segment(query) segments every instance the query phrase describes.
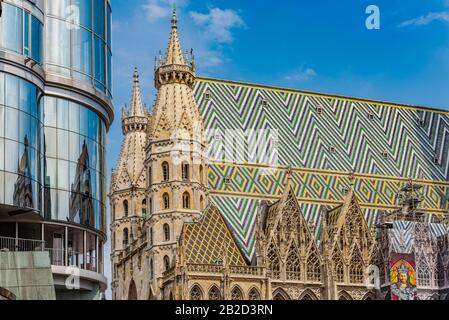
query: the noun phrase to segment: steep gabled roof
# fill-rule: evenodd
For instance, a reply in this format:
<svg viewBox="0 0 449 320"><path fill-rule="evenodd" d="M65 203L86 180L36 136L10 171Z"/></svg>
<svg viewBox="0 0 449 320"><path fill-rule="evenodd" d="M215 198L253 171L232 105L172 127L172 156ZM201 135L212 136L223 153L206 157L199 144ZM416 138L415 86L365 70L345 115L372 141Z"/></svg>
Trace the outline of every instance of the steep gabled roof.
<svg viewBox="0 0 449 320"><path fill-rule="evenodd" d="M248 264L220 212L216 206L211 202L204 211L200 220L196 222L184 224L180 239L184 254L185 263L202 264L216 264L220 261L226 260L229 265L243 266Z"/></svg>

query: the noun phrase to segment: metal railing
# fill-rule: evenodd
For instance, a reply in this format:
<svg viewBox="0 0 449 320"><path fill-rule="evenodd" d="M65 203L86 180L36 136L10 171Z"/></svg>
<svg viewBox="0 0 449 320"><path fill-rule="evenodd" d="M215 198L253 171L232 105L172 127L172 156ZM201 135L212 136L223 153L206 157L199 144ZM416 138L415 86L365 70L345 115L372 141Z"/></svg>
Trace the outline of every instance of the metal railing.
<svg viewBox="0 0 449 320"><path fill-rule="evenodd" d="M204 273L223 273L223 265L217 264L187 264L187 271L191 272ZM238 275L263 276L264 269L260 267L244 266L229 266L229 271L231 274Z"/></svg>
<svg viewBox="0 0 449 320"><path fill-rule="evenodd" d="M45 242L40 240L23 239L19 238L0 237L0 251L22 252L31 251L44 251L45 246Z"/></svg>

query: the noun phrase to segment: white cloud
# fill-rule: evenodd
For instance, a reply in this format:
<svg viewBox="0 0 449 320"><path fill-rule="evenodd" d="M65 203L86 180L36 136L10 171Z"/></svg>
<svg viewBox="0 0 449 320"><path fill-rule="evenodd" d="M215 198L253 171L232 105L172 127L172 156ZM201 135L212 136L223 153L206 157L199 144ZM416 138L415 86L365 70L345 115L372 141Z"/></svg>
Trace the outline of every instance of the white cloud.
<svg viewBox="0 0 449 320"><path fill-rule="evenodd" d="M245 25L243 20L237 12L231 9L227 9L211 8L207 14L196 12L190 12L190 16L196 24L205 28L205 32L208 37L220 43L231 43L234 39L232 34L231 29L244 27Z"/></svg>
<svg viewBox="0 0 449 320"><path fill-rule="evenodd" d="M173 0L147 0L143 7L146 14L147 19L151 22L155 22L161 19L164 19L170 17L172 13ZM176 3L177 7L182 7L187 4L187 0L178 0Z"/></svg>
<svg viewBox="0 0 449 320"><path fill-rule="evenodd" d="M317 74L315 70L311 68L305 68L302 66L296 70L291 74L288 75L284 77L285 80L290 81L307 81L316 76Z"/></svg>
<svg viewBox="0 0 449 320"><path fill-rule="evenodd" d="M440 21L449 22L449 13L447 12L431 12L426 15L422 16L402 22L399 26L400 27L405 27L413 25L416 26L422 26L427 25L435 21Z"/></svg>

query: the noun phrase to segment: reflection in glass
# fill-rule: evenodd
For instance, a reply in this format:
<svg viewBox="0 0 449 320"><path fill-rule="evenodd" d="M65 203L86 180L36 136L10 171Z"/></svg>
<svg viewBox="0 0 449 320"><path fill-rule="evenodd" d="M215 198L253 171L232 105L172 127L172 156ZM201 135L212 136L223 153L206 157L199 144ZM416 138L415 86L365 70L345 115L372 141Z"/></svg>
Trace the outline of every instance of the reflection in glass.
<svg viewBox="0 0 449 320"><path fill-rule="evenodd" d="M88 166L89 162L89 156L87 146L84 140L80 157L78 160L76 169L75 180L71 187L69 220L78 223L90 226L95 226L93 214L93 205L91 196L92 192L91 177L91 173Z"/></svg>
<svg viewBox="0 0 449 320"><path fill-rule="evenodd" d="M33 190L31 180L31 176L29 160L28 151L28 140L26 135L24 141L25 148L19 164L18 173L17 179L14 188L14 192L13 201L14 205L23 208L33 208Z"/></svg>

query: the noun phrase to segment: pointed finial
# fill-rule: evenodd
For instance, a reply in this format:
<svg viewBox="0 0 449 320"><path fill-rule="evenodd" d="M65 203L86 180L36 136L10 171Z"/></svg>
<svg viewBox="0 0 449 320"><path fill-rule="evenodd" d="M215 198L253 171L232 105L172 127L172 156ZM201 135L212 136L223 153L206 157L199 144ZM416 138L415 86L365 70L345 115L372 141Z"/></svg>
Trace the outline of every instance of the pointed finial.
<svg viewBox="0 0 449 320"><path fill-rule="evenodd" d="M172 24L172 28L177 28L177 21L176 8L176 4L174 1L173 5L172 18L171 22Z"/></svg>
<svg viewBox="0 0 449 320"><path fill-rule="evenodd" d="M134 73L133 77L134 79L134 83L138 83L139 81L139 76L138 69L136 66L134 69Z"/></svg>

